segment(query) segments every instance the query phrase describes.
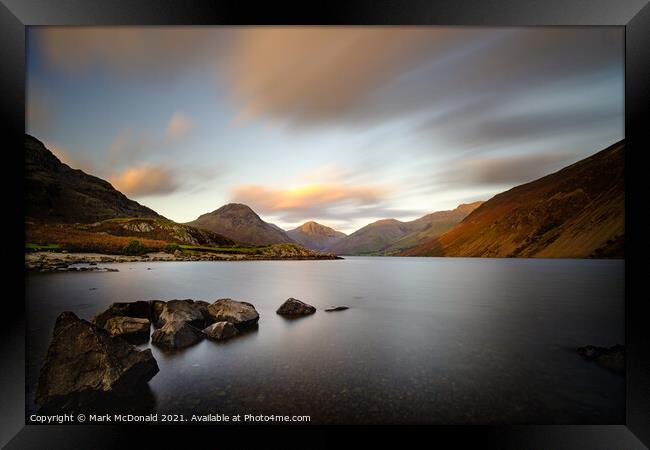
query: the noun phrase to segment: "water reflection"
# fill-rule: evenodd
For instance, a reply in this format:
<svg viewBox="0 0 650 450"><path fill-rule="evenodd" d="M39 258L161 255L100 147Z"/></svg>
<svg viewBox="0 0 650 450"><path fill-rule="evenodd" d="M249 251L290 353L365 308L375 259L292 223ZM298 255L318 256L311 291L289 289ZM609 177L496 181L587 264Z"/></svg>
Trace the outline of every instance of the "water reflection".
<svg viewBox="0 0 650 450"><path fill-rule="evenodd" d="M624 342L623 261L538 260L438 258L351 258L337 261L194 262L130 264L131 271L117 264L121 272L40 274L27 279L28 332L28 385L32 394L57 314L68 309L87 319L115 301L186 298L207 300L230 297L253 303L260 314L259 327L223 343L205 340L181 351L168 352L148 343L161 370L149 383L157 413L310 414L314 423L620 423L624 421L624 379L578 357L574 348L587 344L607 346ZM274 313L289 296L316 306L316 314L292 320ZM329 314L322 310L333 305L347 305L351 309ZM34 407L28 395L28 409Z"/></svg>

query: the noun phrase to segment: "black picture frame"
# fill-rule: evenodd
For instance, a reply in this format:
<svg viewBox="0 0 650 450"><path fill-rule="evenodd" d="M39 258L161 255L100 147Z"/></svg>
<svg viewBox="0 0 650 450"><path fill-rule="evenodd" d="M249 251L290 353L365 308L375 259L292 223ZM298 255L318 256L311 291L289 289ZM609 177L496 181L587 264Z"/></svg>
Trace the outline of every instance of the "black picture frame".
<svg viewBox="0 0 650 450"><path fill-rule="evenodd" d="M0 444L10 449L40 448L129 448L133 443L133 434L148 439L151 448L157 438L169 445L173 439L189 443L191 438L204 437L215 444L225 437L239 438L243 445L256 438L272 441L276 429L260 426L245 429L219 426L192 427L76 425L25 425L25 393L23 201L23 148L25 96L25 27L32 25L412 25L547 26L625 26L626 246L626 423L603 426L544 426L426 427L406 430L389 427L364 427L359 430L378 438L388 433L425 434L426 442L437 443L450 439L454 446L466 444L504 448L643 448L650 445L650 331L647 298L643 284L648 275L645 210L647 201L643 194L646 181L649 126L646 122L645 108L650 101L650 7L647 0L457 0L440 1L414 0L349 1L338 5L333 2L306 2L301 5L237 1L163 0L0 0L0 57L2 69L0 80L2 123L6 129L2 136L5 162L2 178L6 213L4 219L7 236L17 236L5 240L5 289L0 362ZM278 443L289 444L296 433L317 432L322 438L314 443L301 442L306 446L322 446L333 434L330 428L307 426L279 428L286 437Z"/></svg>

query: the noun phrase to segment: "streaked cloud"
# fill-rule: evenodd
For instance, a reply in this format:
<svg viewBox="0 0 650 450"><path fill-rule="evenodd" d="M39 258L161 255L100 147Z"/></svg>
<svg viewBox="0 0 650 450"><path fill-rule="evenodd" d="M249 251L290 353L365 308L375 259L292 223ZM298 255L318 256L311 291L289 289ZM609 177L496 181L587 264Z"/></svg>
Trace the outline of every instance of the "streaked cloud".
<svg viewBox="0 0 650 450"><path fill-rule="evenodd" d="M72 76L85 75L97 68L124 76L141 76L151 80L172 76L176 76L184 70L192 68L211 60L207 57L211 49L219 48L222 42L227 40L224 34L222 39L214 40L214 30L206 27L142 27L120 26L118 27L39 27L32 30L31 34L47 62L59 71Z"/></svg>
<svg viewBox="0 0 650 450"><path fill-rule="evenodd" d="M132 128L127 128L119 131L110 144L108 151L108 161L110 165L121 165L125 163L131 163L138 160L146 151L153 151L157 149L152 144L152 138L143 134L139 134Z"/></svg>
<svg viewBox="0 0 650 450"><path fill-rule="evenodd" d="M494 156L485 156L461 161L447 173L447 180L456 182L465 185L514 185L531 181L549 174L553 170L569 164L577 159L575 154L567 153L549 153L539 154L525 154Z"/></svg>
<svg viewBox="0 0 650 450"><path fill-rule="evenodd" d="M543 28L498 29L453 27L429 28L383 28L268 28L252 29L237 35L227 67L233 89L242 106L241 117L248 119L262 117L285 121L294 125L336 124L342 126L369 125L390 119L401 118L435 107L442 108L456 105L480 103L487 92L500 99L502 106L523 94L560 80L611 67L622 69L622 31L616 28L592 30L564 28Z"/></svg>
<svg viewBox="0 0 650 450"><path fill-rule="evenodd" d="M261 116L269 116L294 122L306 123L335 121L339 122L367 103L378 89L427 60L427 56L441 56L449 51L449 44L464 42L475 33L452 28L437 29L392 27L366 28L297 27L293 28L266 27L246 30L236 35L226 67L235 95L242 103L241 119L251 119Z"/></svg>
<svg viewBox="0 0 650 450"><path fill-rule="evenodd" d="M128 196L140 197L154 195L159 195L172 193L179 188L179 184L176 180L172 169L162 165L140 165L142 166L130 167L118 174L109 177L108 179L114 187L123 193Z"/></svg>
<svg viewBox="0 0 650 450"><path fill-rule="evenodd" d="M297 216L304 217L308 216L317 217L332 217L337 208L353 207L360 211L366 208L381 205L392 190L389 186L381 186L329 184L310 184L289 188L276 188L259 185L250 185L236 186L231 193L232 201L248 204L262 214L281 216L288 221Z"/></svg>
<svg viewBox="0 0 650 450"><path fill-rule="evenodd" d="M175 142L188 134L193 128L194 124L190 117L180 112L175 112L171 118L169 122L165 131L165 135L168 142Z"/></svg>

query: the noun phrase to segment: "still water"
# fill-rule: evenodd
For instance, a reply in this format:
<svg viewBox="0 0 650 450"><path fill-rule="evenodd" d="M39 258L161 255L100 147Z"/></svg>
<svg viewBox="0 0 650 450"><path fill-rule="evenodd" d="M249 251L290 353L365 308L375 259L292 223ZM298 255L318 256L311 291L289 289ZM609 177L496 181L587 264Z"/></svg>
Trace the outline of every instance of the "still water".
<svg viewBox="0 0 650 450"><path fill-rule="evenodd" d="M192 347L169 353L149 344L160 369L140 398L122 404L124 410L182 414L256 414L311 415L311 423L434 423L438 424L593 423L624 423L625 379L579 357L574 349L585 344L608 346L624 342L624 262L620 260L584 260L350 257L344 260L316 261L176 262L106 264L120 270L113 273L78 272L28 275L26 282L28 330L28 377L27 412L35 411L33 400L35 386L58 313L68 310L87 320L116 301L191 299L210 301L225 297L252 302L260 314L259 328L221 344L205 340ZM290 296L318 307L315 315L289 321L274 312ZM346 304L350 310L327 313L322 308Z"/></svg>

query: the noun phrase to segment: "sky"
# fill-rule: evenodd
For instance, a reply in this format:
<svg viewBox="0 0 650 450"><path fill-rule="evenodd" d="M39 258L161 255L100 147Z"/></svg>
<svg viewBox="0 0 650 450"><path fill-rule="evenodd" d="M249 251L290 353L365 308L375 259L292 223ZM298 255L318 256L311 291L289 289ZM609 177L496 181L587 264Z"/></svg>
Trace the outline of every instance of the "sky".
<svg viewBox="0 0 650 450"><path fill-rule="evenodd" d="M464 27L28 27L26 132L41 140L66 164L105 179L131 198L178 222L188 222L229 202L247 203L265 220L289 230L311 219L347 233L379 219L411 220L431 212L452 209L462 203L488 199L498 193L557 170L609 146L624 137L624 38L622 27L492 28Z"/></svg>

